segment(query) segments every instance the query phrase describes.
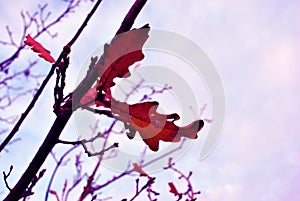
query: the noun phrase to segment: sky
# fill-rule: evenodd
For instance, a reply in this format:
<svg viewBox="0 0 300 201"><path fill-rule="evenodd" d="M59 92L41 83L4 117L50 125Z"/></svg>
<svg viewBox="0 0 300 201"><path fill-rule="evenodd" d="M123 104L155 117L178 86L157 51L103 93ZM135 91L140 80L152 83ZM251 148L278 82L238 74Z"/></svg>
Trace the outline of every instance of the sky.
<svg viewBox="0 0 300 201"><path fill-rule="evenodd" d="M298 110L300 103L298 77L300 73L298 66L300 62L296 53L300 44L299 29L300 14L298 10L300 2L295 0L287 1L273 0L257 1L216 0L212 1L198 0L182 1L178 0L168 1L157 1L153 0L148 2L136 21L135 28L148 23L155 29L162 29L179 34L191 40L204 50L214 64L223 84L225 95L226 113L223 130L216 146L205 159L199 160L199 153L209 129L209 125L204 130L188 152L178 160L177 164L184 172L193 171L192 184L202 192L199 200L210 201L229 200L227 201L254 200L260 201L299 200L298 190L300 174L300 164L298 158L300 153L299 142L299 114ZM68 72L67 90L71 91L75 86L79 71L90 54L104 42L112 37L133 1L125 0L115 1L104 1L84 32L72 50L71 57L72 71ZM13 184L22 173L32 157L32 153L37 150L55 117L48 105L53 105L52 94L53 79L19 134L22 140L11 146L10 153L1 155L0 170L7 170L12 162L17 167L9 181ZM93 4L84 2L76 13L72 14L54 29L60 32L54 41L46 37L39 39L54 55L58 55L65 42L70 39L70 33L74 32ZM34 9L36 5L34 1L27 3L21 1L17 4L12 2L2 3L1 8L0 29L4 30L6 24L11 24L16 31L21 20L18 14L21 9ZM116 187L105 190L106 195L120 193L126 197L132 194L123 185L130 185L124 181L116 184ZM70 121L63 135L64 139L74 139L77 135L74 120ZM156 177L165 177L158 182L158 186L166 187L168 178L178 182L176 174L159 172ZM50 175L45 175L45 179L36 186L41 192ZM59 1L49 4L51 8L62 9L63 4ZM24 111L24 103L20 102L13 110ZM214 107L208 103L208 110L203 116L211 119L209 108ZM51 167L53 160L49 157L44 167ZM40 68L48 70L51 66L41 62ZM38 193L34 200L43 199L44 193ZM5 189L4 182L0 182L0 192ZM70 171L66 169L61 175L69 175ZM2 46L0 50L1 57L6 49ZM55 185L58 189L62 181L58 181ZM54 150L58 153L63 147L59 147ZM184 189L186 184L177 184ZM164 194L160 200L167 200ZM5 37L1 30L0 38ZM0 193L0 198L6 195ZM84 159L92 163L90 159Z"/></svg>

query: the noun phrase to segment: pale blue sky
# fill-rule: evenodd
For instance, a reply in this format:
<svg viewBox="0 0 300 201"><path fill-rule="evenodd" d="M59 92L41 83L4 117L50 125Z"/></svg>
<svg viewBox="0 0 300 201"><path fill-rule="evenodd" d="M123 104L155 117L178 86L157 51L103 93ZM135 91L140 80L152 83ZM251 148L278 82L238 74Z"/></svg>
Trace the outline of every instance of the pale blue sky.
<svg viewBox="0 0 300 201"><path fill-rule="evenodd" d="M160 1L150 0L138 18L135 27L148 23L154 28L168 30L181 34L197 43L209 56L215 64L223 83L226 97L226 113L225 126L220 141L212 153L204 160L198 161L198 147L204 140L199 132L199 139L192 148L190 152L178 162L178 166L185 171L193 170L192 180L196 189L202 190L202 195L199 200L210 201L227 200L225 201L255 200L259 201L300 200L296 189L299 184L299 147L298 124L300 99L299 94L299 58L296 54L300 44L299 35L299 1L285 1L275 0L257 1L218 0L212 1L199 0L183 1L178 0L170 1ZM9 155L1 154L0 170L7 170L12 162L17 167L9 181L13 185L16 180L22 173L48 131L55 117L50 108L53 104L52 95L53 81L44 93L36 108L25 123L18 136L23 137L22 141L11 147ZM113 35L133 1L121 0L123 1L104 1L99 10L80 39L74 46L71 56L72 69L69 70L67 90L71 91L74 87L75 82L72 78L77 77L78 71L87 58L82 55L88 55ZM79 24L91 6L85 2L76 13L69 16L61 25L57 26L59 34L55 40L51 41L46 37L40 40L55 56L60 52L61 48L70 38L70 33L76 30ZM35 3L16 2L9 1L1 6L0 30L4 30L6 24L15 24L12 28L16 29L21 21L18 14L21 9L33 8ZM134 188L134 180L130 191L123 187L129 183L124 180L113 188L105 189L105 195L116 194L121 188L124 195L132 195ZM68 125L62 137L71 139L77 136L73 120ZM35 188L42 192L49 176L46 174L43 180ZM43 61L39 68L47 70L51 67ZM22 101L14 109L21 112L24 108ZM49 167L54 163L50 157L44 167ZM162 180L158 186L165 186L168 191L166 180ZM37 193L37 197L32 200L43 199L44 194ZM73 169L64 171L62 175L72 174ZM59 189L63 181L58 181L55 186ZM0 193L4 188L4 183L0 182ZM172 180L176 180L176 175L171 175ZM3 38L3 31L0 31L0 37ZM164 174L157 174L158 179ZM0 54L5 50L1 47ZM167 200L163 196L160 200ZM0 194L1 199L5 194ZM58 4L52 6L58 8ZM57 150L61 149L60 145Z"/></svg>

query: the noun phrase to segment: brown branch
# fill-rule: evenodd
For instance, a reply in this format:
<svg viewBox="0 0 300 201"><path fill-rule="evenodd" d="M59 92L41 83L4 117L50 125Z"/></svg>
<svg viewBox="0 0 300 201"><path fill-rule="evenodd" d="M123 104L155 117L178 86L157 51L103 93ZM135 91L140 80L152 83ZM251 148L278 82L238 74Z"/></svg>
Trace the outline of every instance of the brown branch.
<svg viewBox="0 0 300 201"><path fill-rule="evenodd" d="M50 152L57 142L58 139L65 126L70 118L72 114L72 97L62 107L66 109L66 112L63 114L59 114L56 119L49 132L46 138L33 159L24 173L15 186L4 200L5 201L17 200L21 198L23 193L26 189L26 188L30 183L31 179L33 178L40 168ZM125 32L130 30L133 24L135 19L140 11L147 0L136 0L136 1L130 10L117 33ZM85 94L95 81L97 78L97 70L95 66L81 83L75 90L81 92L78 97L81 98Z"/></svg>
<svg viewBox="0 0 300 201"><path fill-rule="evenodd" d="M82 144L82 141L70 141L58 140L57 143L66 144L73 145L77 145Z"/></svg>
<svg viewBox="0 0 300 201"><path fill-rule="evenodd" d="M94 169L92 173L88 178L87 183L85 186L83 191L80 196L79 201L80 201L84 200L87 195L90 194L94 193L92 184L93 184L94 179L97 172L102 162L103 158L103 153L105 152L98 152L101 153L97 155L99 155L99 158L96 165L95 165ZM116 121L114 121L111 125L107 131L108 136L105 139L102 149L104 151L106 151L113 148L118 146L119 145L115 143L115 144L107 148L106 147L108 140L109 135L111 130L112 130L115 125ZM88 154L90 153L86 151ZM85 143L82 144L85 145Z"/></svg>
<svg viewBox="0 0 300 201"><path fill-rule="evenodd" d="M46 76L38 75L34 75L30 72L33 67L37 64L37 60L36 60L32 62L29 62L28 66L24 69L14 69L14 72L8 74L4 74L0 70L0 93L2 94L0 98L0 110L4 110L13 104L16 100L21 98L21 97L26 95L30 93L35 93L37 89L32 89L24 90L23 84L22 86L17 86L16 81L25 76L26 77L26 81L30 81L27 79L32 78L38 83L38 79L41 77L45 77ZM12 95L11 91L13 91ZM17 93L18 90L19 92Z"/></svg>
<svg viewBox="0 0 300 201"><path fill-rule="evenodd" d="M98 0L94 6L85 19L81 26L76 33L73 38L69 41L67 45L70 46L72 46L76 41L80 35L83 31L86 26L87 26L88 22L94 14L98 8L100 4L102 1L103 0Z"/></svg>
<svg viewBox="0 0 300 201"><path fill-rule="evenodd" d="M48 186L46 191L45 200L46 201L48 200L48 198L51 187L53 181L58 169L62 164L64 160L64 159L67 155L78 147L79 146L74 146L72 147L68 150L60 157L59 161L58 162L55 158L56 162L56 165L52 173Z"/></svg>
<svg viewBox="0 0 300 201"><path fill-rule="evenodd" d="M76 174L73 178L73 182L72 186L68 189L65 195L65 199L63 200L67 201L68 199L69 194L75 189L77 185L79 185L80 182L83 181L83 178L87 178L88 176L87 172L86 174L85 172L82 176L82 164L81 166L82 161L80 161L80 159L81 153L77 155L76 156L75 164L76 170Z"/></svg>
<svg viewBox="0 0 300 201"><path fill-rule="evenodd" d="M147 0L136 0L134 4L131 8L126 16L123 21L119 29L116 33L116 35L129 31L134 23L135 20L145 4L146 4Z"/></svg>
<svg viewBox="0 0 300 201"><path fill-rule="evenodd" d="M69 45L68 45L64 47L63 62L59 63L59 64L56 69L57 76L56 79L56 84L54 88L54 98L55 102L54 107L54 111L55 113L59 112L61 104L63 100L63 92L65 87L66 71L69 66L70 61L68 56L71 50ZM60 84L59 82L60 80Z"/></svg>
<svg viewBox="0 0 300 201"><path fill-rule="evenodd" d="M85 153L87 153L89 157L93 156L102 155L106 152L114 148L116 148L120 145L117 145L120 143L115 142L114 144L109 147L102 150L98 152L93 153L89 151L87 147L86 148L85 143L82 143L83 146L85 150Z"/></svg>
<svg viewBox="0 0 300 201"><path fill-rule="evenodd" d="M96 80L98 76L98 69L94 67L92 70L88 71L87 76L86 76L75 90L74 93L77 98L76 100L73 100L73 108L77 108L79 106L79 102L81 98L92 86ZM137 16L147 1L148 0L136 0L135 2L127 14L122 23L116 34L120 34L126 32L130 30ZM98 62L99 64L104 63L104 56L102 55L99 60Z"/></svg>
<svg viewBox="0 0 300 201"><path fill-rule="evenodd" d="M108 186L110 184L124 177L125 176L130 174L135 171L134 168L129 169L128 171L128 169L124 171L118 175L117 176L113 176L112 178L108 180L104 183L99 185L94 186L92 190L93 192L101 189ZM168 156L177 151L181 150L184 143L185 143L185 138L180 144L179 146L158 157L151 160L145 163L140 165L141 168L143 168L152 164Z"/></svg>
<svg viewBox="0 0 300 201"><path fill-rule="evenodd" d="M42 169L44 170L41 170L39 174L38 175L38 176L33 177L33 178L29 186L26 191L24 191L23 195L22 193L23 201L26 201L26 198L29 196L34 194L32 190L33 188L37 183L44 175L46 171L46 169Z"/></svg>
<svg viewBox="0 0 300 201"><path fill-rule="evenodd" d="M71 111L67 117L63 116L58 116L55 121L46 138L35 156L30 164L17 183L5 199L5 201L8 201L17 200L21 198L23 193L40 168L48 155L51 151L54 146L57 142L57 140L60 134L64 128L71 115Z"/></svg>
<svg viewBox="0 0 300 201"><path fill-rule="evenodd" d="M153 184L155 180L155 177L152 178L150 177L146 184L139 190L138 189L138 181L139 181L137 178L136 183L137 183L136 186L136 194L129 200L132 201L136 198L136 197L140 195L141 192Z"/></svg>
<svg viewBox="0 0 300 201"><path fill-rule="evenodd" d="M11 189L8 184L7 179L10 175L13 169L13 165L11 165L8 173L6 175L5 171L3 171L3 175L5 184L7 188L7 190L8 188L10 192L11 190Z"/></svg>
<svg viewBox="0 0 300 201"><path fill-rule="evenodd" d="M173 166L176 164L172 161L172 158L169 158L168 165L168 166L163 169L170 169L179 174L179 179L181 179L183 178L187 183L188 188L187 189L185 192L181 193L178 194L178 199L179 201L182 197L182 195L187 195L188 198L192 201L196 200L195 195L199 194L202 192L200 191L195 192L193 189L192 182L191 184L190 177L192 176L192 172L190 171L188 175L186 175L181 171Z"/></svg>
<svg viewBox="0 0 300 201"><path fill-rule="evenodd" d="M69 48L64 48L63 50L56 61L55 64L53 64L51 69L35 95L29 105L16 124L12 130L1 144L0 147L0 153L18 131L21 125L26 118L29 113L34 106L45 87L50 79L54 73L56 67L61 61L64 55L66 54L65 51L69 51ZM98 0L91 11L88 15L86 19L81 26L75 35L70 41L66 47L71 47L78 38L81 33L86 26L88 22L99 6L102 1L103 0Z"/></svg>
<svg viewBox="0 0 300 201"><path fill-rule="evenodd" d="M91 139L91 140L72 141L70 141L58 140L57 143L73 145L77 145L81 144L83 147L85 151L89 157L93 156L102 155L106 152L114 148L116 148L120 145L116 142L114 144L107 148L95 153L93 153L89 151L87 145L86 147L86 143L94 141L95 138L98 138L98 134L96 137Z"/></svg>
<svg viewBox="0 0 300 201"><path fill-rule="evenodd" d="M8 71L8 67L19 57L20 53L25 47L24 43L23 45L23 40L24 40L28 30L31 26L33 24L37 25L36 26L36 34L32 37L35 39L37 38L45 32L51 36L53 38L57 35L55 34L51 34L49 30L52 26L56 25L59 22L64 18L68 16L68 14L74 12L74 9L79 6L81 0L70 0L68 5L64 11L55 19L47 25L45 24L47 20L51 13L52 12L48 12L45 17L43 15L45 10L47 6L47 4L41 5L38 6L39 10L31 14L27 11L23 12L22 10L21 15L21 16L23 23L23 31L22 36L20 40L20 44L16 51L9 57L6 59L0 62L0 71L4 71L4 72ZM1 44L6 45L10 45L15 46L11 31L10 30L8 26L7 25L6 29L10 39L10 42L3 42L2 40ZM80 31L82 31L85 25L80 27L79 32L77 32L73 39L69 42L72 44L74 43L80 34ZM39 20L38 20L37 16L39 13Z"/></svg>

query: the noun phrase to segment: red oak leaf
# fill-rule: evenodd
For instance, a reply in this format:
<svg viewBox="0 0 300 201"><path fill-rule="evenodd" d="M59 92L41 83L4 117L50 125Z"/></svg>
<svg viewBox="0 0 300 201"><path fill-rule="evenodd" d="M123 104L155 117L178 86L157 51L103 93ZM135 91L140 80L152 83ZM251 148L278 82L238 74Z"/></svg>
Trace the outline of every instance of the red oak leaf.
<svg viewBox="0 0 300 201"><path fill-rule="evenodd" d="M133 171L135 171L141 174L139 175L141 176L148 176L148 175L137 163L133 163L134 168Z"/></svg>
<svg viewBox="0 0 300 201"><path fill-rule="evenodd" d="M179 119L179 114L161 114L156 111L158 106L158 102L146 102L130 105L126 103L113 100L112 109L113 114L119 119L124 122L125 127L128 129L130 133L129 138L133 138L136 130L138 131L143 140L149 147L153 151L158 151L159 147L159 141L161 140L167 142L179 142L181 139L181 137L187 137L191 139L197 139L197 132L202 128L204 124L203 120L197 120L193 122L186 126L180 127L174 124L174 121Z"/></svg>
<svg viewBox="0 0 300 201"><path fill-rule="evenodd" d="M168 184L170 188L170 192L174 194L175 196L179 195L179 193L176 188L174 184L172 183L174 182L169 182Z"/></svg>
<svg viewBox="0 0 300 201"><path fill-rule="evenodd" d="M141 60L145 57L142 52L142 48L148 37L150 27L146 25L139 29L135 29L115 37L112 41L110 45L106 44L104 48L104 56L102 60L104 62L96 64L100 75L101 73L102 75L96 86L90 89L86 95L81 99L81 103L91 106L90 102L100 106L106 102L112 101L107 107L111 107L113 113L115 118L124 122L125 127L130 131L126 135L131 139L133 138L137 130L150 149L157 152L159 148L159 141L172 142L179 142L183 136L192 139L197 139L197 132L202 128L204 124L203 120L197 120L186 126L180 127L173 123L180 118L178 114L161 114L156 111L158 104L157 102L147 102L130 105L124 102L119 102L111 98L110 88L116 84L112 80L117 77L124 78L130 76L129 67L136 62Z"/></svg>
<svg viewBox="0 0 300 201"><path fill-rule="evenodd" d="M55 62L55 59L50 55L50 51L44 48L41 44L36 41L28 34L26 37L26 40L24 42L26 45L31 46L33 47L31 49L35 52L39 53L38 56L42 58L51 63Z"/></svg>
<svg viewBox="0 0 300 201"><path fill-rule="evenodd" d="M98 66L99 72L103 72L104 68L105 70L100 79L97 86L105 92L110 92L110 88L116 84L112 80L117 77L121 78L125 78L130 76L129 67L136 62L140 61L144 58L144 54L142 52L142 48L145 42L149 36L148 33L150 29L148 24L138 29L134 29L122 34L115 36L112 41L110 45L105 43L104 50L104 64Z"/></svg>
<svg viewBox="0 0 300 201"><path fill-rule="evenodd" d="M170 192L174 194L175 196L179 195L179 194L174 184L172 183L174 182L170 182L168 183L170 188Z"/></svg>

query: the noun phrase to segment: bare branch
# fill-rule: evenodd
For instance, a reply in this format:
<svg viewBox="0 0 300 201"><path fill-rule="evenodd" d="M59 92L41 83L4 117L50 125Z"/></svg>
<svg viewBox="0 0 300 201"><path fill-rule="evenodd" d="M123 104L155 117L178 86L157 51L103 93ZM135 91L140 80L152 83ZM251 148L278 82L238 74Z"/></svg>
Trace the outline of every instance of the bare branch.
<svg viewBox="0 0 300 201"><path fill-rule="evenodd" d="M57 24L64 18L75 11L75 10L80 4L81 0L72 0L67 2L68 4L65 10L57 17L51 22L47 23L47 21L51 14L51 12L46 12L47 4L42 5L38 5L38 10L32 14L27 11L21 11L21 16L23 24L23 31L22 35L20 39L20 43L18 46L14 41L12 32L7 25L6 29L10 39L10 42L6 42L4 41L0 42L0 44L7 45L11 45L17 48L15 52L11 56L4 60L0 62L0 71L8 71L8 67L18 58L21 52L25 47L23 42L28 31L33 24L34 24L36 28L36 32L33 36L34 39L38 38L41 34L47 33L50 37L54 38L57 34L51 34L50 30L53 26ZM71 41L73 42L68 45L72 45L76 40L80 34L77 32L75 36ZM85 25L80 28L81 32Z"/></svg>
<svg viewBox="0 0 300 201"><path fill-rule="evenodd" d="M6 175L5 171L3 171L3 175L5 184L7 188L7 190L8 188L10 192L11 190L11 189L8 184L7 179L10 175L13 169L13 165L11 165L8 173Z"/></svg>
<svg viewBox="0 0 300 201"><path fill-rule="evenodd" d="M187 195L187 197L191 200L189 201L194 201L196 200L195 195L202 193L200 192L202 191L197 191L197 192L193 190L193 188L192 184L190 180L191 175L192 177L192 172L190 171L188 175L186 175L178 169L174 167L175 163L172 160L172 158L169 158L168 165L168 166L163 169L170 169L179 174L179 179L183 179L182 178L187 182L187 190L185 192L181 193L178 194L178 200L180 200L181 199L183 195Z"/></svg>
<svg viewBox="0 0 300 201"><path fill-rule="evenodd" d="M23 201L26 201L26 198L29 196L33 195L34 193L32 190L33 188L37 183L44 175L44 174L46 171L46 169L42 169L44 170L41 170L39 174L38 175L38 176L33 177L32 181L31 182L26 191L24 191L22 195L23 199Z"/></svg>
<svg viewBox="0 0 300 201"><path fill-rule="evenodd" d="M85 143L82 143L83 147L84 147L85 151L88 155L89 157L93 156L102 155L106 152L114 148L117 148L119 146L117 142L115 142L115 143L107 148L104 149L98 152L92 153L89 151L88 150L88 149L85 145Z"/></svg>
<svg viewBox="0 0 300 201"><path fill-rule="evenodd" d="M57 172L59 168L62 164L66 156L70 154L73 150L74 150L79 146L74 145L76 146L74 146L66 151L60 158L57 162L56 160L56 165L52 173L48 186L46 191L45 200L46 201L48 200L49 193L52 185L52 183Z"/></svg>
<svg viewBox="0 0 300 201"><path fill-rule="evenodd" d="M68 111L62 115L58 115L53 125L44 141L33 159L24 173L15 186L4 200L6 201L11 200L16 200L20 198L25 190L26 186L28 186L31 180L37 172L55 145L62 131L73 113L72 108L72 99L69 99L62 107ZM147 0L137 0L130 10L125 19L128 23L122 24L119 30L124 31L128 31L132 26L135 19L140 11ZM92 70L75 90L81 92L79 98L80 98L85 94L95 81L97 78L97 69L94 68L94 70ZM56 61L60 61L61 57ZM91 75L93 71L95 75Z"/></svg>
<svg viewBox="0 0 300 201"><path fill-rule="evenodd" d="M155 177L152 178L150 177L146 184L140 189L138 191L138 181L139 181L137 178L136 183L137 183L136 186L136 194L129 200L132 201L135 199L135 198L139 196L141 192L153 184L155 180Z"/></svg>
<svg viewBox="0 0 300 201"><path fill-rule="evenodd" d="M2 143L1 142L0 149L0 153L13 137L19 129L21 125L26 118L29 113L34 106L45 87L52 76L56 67L57 66L58 66L61 61L63 57L63 56L68 55L69 48L64 48L63 50L56 61L52 66L51 70L50 71L46 77L35 95L29 105L16 124L12 130ZM98 0L89 14L87 18L81 26L79 30L71 40L68 44L67 47L71 47L80 35L87 24L87 23L96 10L100 4L102 0ZM68 12L74 8L74 7L75 6L70 3L70 5L66 11L68 11L66 13L61 15L61 17L56 20L57 22L61 20L61 18L65 16ZM53 22L47 26L48 28L52 24L56 24Z"/></svg>
<svg viewBox="0 0 300 201"><path fill-rule="evenodd" d="M57 143L66 144L73 145L77 145L82 144L82 141L70 141L58 140Z"/></svg>
<svg viewBox="0 0 300 201"><path fill-rule="evenodd" d="M106 187L112 183L124 177L124 176L129 175L133 172L134 172L134 168L132 168L128 170L124 170L123 172L116 176L114 176L109 180L102 184L93 186L93 187L92 191L96 191L104 188L105 187ZM140 165L141 169L142 168L146 167L169 156L175 152L181 150L184 143L185 143L185 139L183 139L180 145L177 147L171 150L164 154L160 155L160 156L155 158Z"/></svg>

